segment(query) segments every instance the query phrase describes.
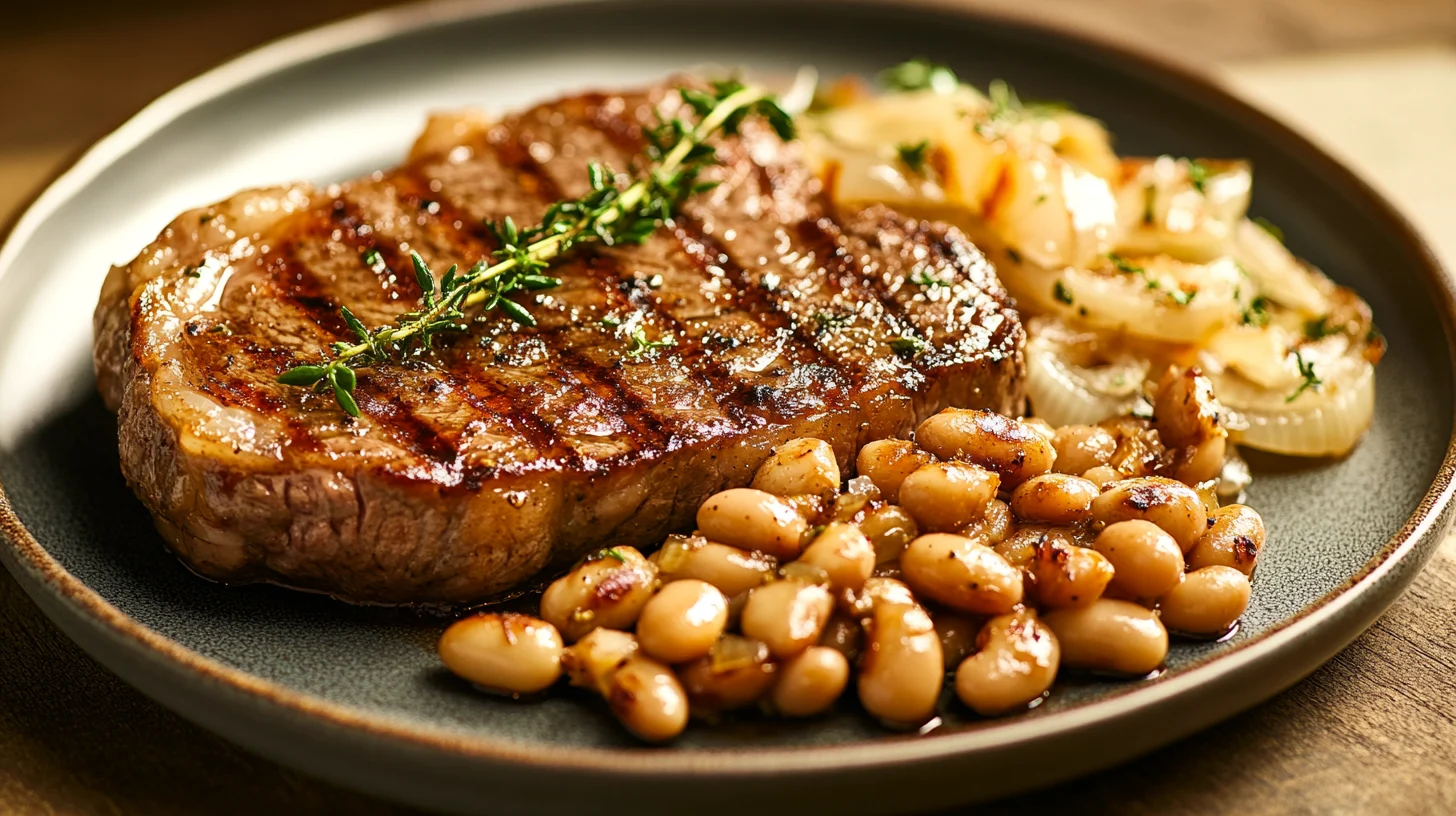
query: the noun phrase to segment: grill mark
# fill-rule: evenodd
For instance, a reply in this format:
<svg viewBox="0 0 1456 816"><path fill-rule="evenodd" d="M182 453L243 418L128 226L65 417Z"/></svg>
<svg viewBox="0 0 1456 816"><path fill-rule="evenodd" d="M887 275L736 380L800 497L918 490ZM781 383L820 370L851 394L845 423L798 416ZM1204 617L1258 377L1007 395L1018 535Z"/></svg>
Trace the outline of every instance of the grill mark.
<svg viewBox="0 0 1456 816"><path fill-rule="evenodd" d="M320 288L318 279L298 255L299 244L297 236L291 236L260 260L280 295L303 313L323 337L319 344L325 347L330 343L352 335L342 317L337 304Z"/></svg>
<svg viewBox="0 0 1456 816"><path fill-rule="evenodd" d="M902 330L912 330L918 337L924 334L916 327L910 312L890 292L879 284L879 280L871 278L857 258L847 248L847 240L838 225L826 216L802 221L797 226L801 236L806 242L812 244L817 239L832 249L825 260L831 260L843 274L834 277L850 277L857 291L866 293L878 301L887 319ZM908 358L900 357L924 377L929 375L922 356Z"/></svg>
<svg viewBox="0 0 1456 816"><path fill-rule="evenodd" d="M436 356L444 364L434 368L443 381L481 415L515 431L541 456L566 464L580 463L580 459L550 426L541 421L530 408L516 400L482 398L473 391L483 377L471 375L478 369L461 370L470 364L463 354ZM396 280L396 289L407 289L411 299L416 300L422 295L412 272L402 274L400 270L412 270L412 260L399 251L397 244L387 244L359 234L357 229L366 223L356 207L341 198L334 201L330 211L335 221L347 228L344 233L358 250L376 249ZM450 246L463 256L469 254L458 249L462 246L472 246L482 254L488 249L474 236L461 234L465 230L455 228L453 220L440 225L452 232ZM441 194L441 207L457 213L459 209ZM388 427L392 420L371 413L371 418ZM497 391L504 391L503 384L494 384ZM411 421L419 425L418 418L412 416ZM415 437L400 431L408 439ZM371 226L370 235L378 234ZM473 335L467 335L466 340L474 340ZM400 184L394 188L399 196ZM361 401L361 410L367 410Z"/></svg>
<svg viewBox="0 0 1456 816"><path fill-rule="evenodd" d="M565 371L551 370L552 376L564 384L571 384L568 378L580 387L627 409L620 413L635 450L627 459L649 458L653 453L670 449L670 440L682 431L683 421L673 421L659 412L629 388L620 375L620 367L603 366L590 359L570 344L568 331L538 331L534 334L541 340L550 354L565 363ZM583 253L577 264L601 295L606 307L633 306L618 289L621 279L620 269L615 259L605 255ZM497 154L503 163L535 179L538 196L550 200L560 199L562 193L541 164L516 141L496 145Z"/></svg>
<svg viewBox="0 0 1456 816"><path fill-rule="evenodd" d="M675 217L670 231L677 239L685 255L699 265L707 275L709 265L716 265L724 271L724 278L732 285L735 301L741 305L740 310L761 327L772 339L782 330L787 330L797 348L807 353L810 359L805 365L816 365L833 371L842 382L851 383L854 379L847 366L826 352L813 332L801 322L793 319L778 307L783 299L751 281L746 270L735 262L722 245L706 234L698 221L683 214ZM832 388L823 393L826 406L842 407L850 401L853 390L848 388ZM751 387L750 394L758 387Z"/></svg>
<svg viewBox="0 0 1456 816"><path fill-rule="evenodd" d="M734 431L742 431L756 424L751 414L747 413L739 402L741 395L750 387L732 374L720 356L711 353L698 337L694 336L685 325L667 310L659 297L653 295L651 299L652 313L663 325L671 329L679 339L673 351L681 360L690 377L704 386L709 394L727 398L719 407L734 426Z"/></svg>
<svg viewBox="0 0 1456 816"><path fill-rule="evenodd" d="M502 165L530 177L535 187L534 191L523 188L523 192L535 195L541 203L549 204L564 199L564 194L554 180L548 175L540 164L518 140L492 140L487 144L495 153Z"/></svg>
<svg viewBox="0 0 1456 816"><path fill-rule="evenodd" d="M360 394L359 407L377 422L387 427L406 442L410 450L422 458L447 466L453 471L462 472L461 457L454 441L439 433L417 415L409 404L392 395L378 396L368 392Z"/></svg>
<svg viewBox="0 0 1456 816"><path fill-rule="evenodd" d="M396 196L418 211L426 221L432 220L446 229L453 251L462 259L484 257L496 247L495 237L485 223L475 220L446 197L441 190L435 190L424 176L422 168L416 165L406 165L389 179L394 184Z"/></svg>
<svg viewBox="0 0 1456 816"><path fill-rule="evenodd" d="M704 385L709 393L723 398L718 406L734 426L734 431L740 432L760 424L761 420L745 408L749 392L755 387L734 376L720 356L712 353L699 338L688 331L687 326L666 310L660 298L653 296L651 300L651 312L664 326L671 327L680 338L675 351L693 378ZM581 96L588 123L593 129L605 136L610 144L627 156L628 169L633 170L646 145L642 132L645 126L627 114L628 99L602 93L594 93ZM694 257L682 243L681 237L674 235L688 258L706 271L701 259ZM607 103L613 99L622 99L622 111L609 110ZM642 102L656 110L656 103L648 99Z"/></svg>
<svg viewBox="0 0 1456 816"><path fill-rule="evenodd" d="M341 241L351 246L360 256L359 264L368 268L361 257L369 251L377 251L389 274L377 278L388 287L381 290L385 296L384 300L390 300L389 295L395 295L397 300L417 301L423 294L412 273L412 261L400 251L398 245L393 243L387 244L376 240L377 230L369 224L357 207L343 197L333 199L327 214L334 225L327 230L331 235L333 227L340 228ZM361 234L360 229L368 227L368 234Z"/></svg>

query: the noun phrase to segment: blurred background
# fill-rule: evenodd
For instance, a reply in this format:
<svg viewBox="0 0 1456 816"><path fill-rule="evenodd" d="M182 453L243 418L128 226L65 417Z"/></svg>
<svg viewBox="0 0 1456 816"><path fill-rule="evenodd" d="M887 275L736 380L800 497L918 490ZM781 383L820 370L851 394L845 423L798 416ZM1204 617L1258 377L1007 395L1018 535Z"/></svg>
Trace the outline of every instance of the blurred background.
<svg viewBox="0 0 1456 816"><path fill-rule="evenodd" d="M1314 676L1264 706L1109 773L999 806L995 812L1020 813L1057 801L1087 813L1456 813L1456 779L1449 760L1456 751L1456 644L1456 543L1449 539L1405 597L1368 633ZM1201 67L1292 124L1360 170L1416 222L1451 267L1456 268L1456 0L932 0L1030 17L1144 47ZM404 813L401 808L335 789L242 752L176 717L123 685L61 636L0 569L0 813ZM297 30L389 4L380 0L129 0L51 0L4 4L0 26L0 225L73 155L167 89L247 49Z"/></svg>
<svg viewBox="0 0 1456 816"><path fill-rule="evenodd" d="M1040 19L1153 49L1217 72L1322 139L1399 197L1410 185L1430 187L1432 171L1445 173L1444 182L1456 181L1456 161L1434 162L1419 148L1456 149L1456 0L935 0L946 5L966 5ZM394 3L383 0L251 0L235 4L184 0L51 0L47 2L7 3L0 29L0 179L0 218L11 213L60 162L174 85L242 51L299 29ZM1424 202L1413 215L1425 227L1456 225L1456 209L1448 200L1437 214ZM1389 132L1406 139L1398 151L1378 135Z"/></svg>

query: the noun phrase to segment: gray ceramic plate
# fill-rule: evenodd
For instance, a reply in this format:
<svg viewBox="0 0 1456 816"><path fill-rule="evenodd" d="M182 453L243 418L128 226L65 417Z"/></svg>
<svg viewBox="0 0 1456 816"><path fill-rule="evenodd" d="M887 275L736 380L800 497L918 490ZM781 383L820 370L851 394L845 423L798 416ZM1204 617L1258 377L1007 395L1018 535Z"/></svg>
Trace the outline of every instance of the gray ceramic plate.
<svg viewBox="0 0 1456 816"><path fill-rule="evenodd" d="M1367 185L1288 130L1203 80L1150 59L1036 27L929 7L870 2L636 2L622 0L515 8L503 3L434 5L379 13L286 40L217 69L163 97L80 159L16 223L0 255L0 510L4 562L44 610L92 655L162 703L252 749L332 779L392 797L463 811L562 806L778 810L803 802L884 811L943 805L1003 794L1102 767L1195 731L1272 695L1311 671L1367 627L1419 570L1445 529L1453 463L1452 296L1426 247ZM1270 523L1270 540L1242 629L1228 642L1176 646L1161 677L1143 683L1069 682L1027 716L979 722L948 708L945 723L926 735L891 735L850 706L826 719L789 725L756 721L692 730L670 749L635 746L592 701L569 696L520 705L471 693L439 668L431 648L442 624L263 587L227 588L194 578L169 555L118 473L114 422L94 394L89 362L90 310L106 267L130 257L177 213L245 187L295 179L334 181L397 162L430 109L473 104L501 109L579 87L629 84L707 62L785 73L808 61L825 73L869 72L918 53L946 61L977 83L1002 75L1030 97L1066 99L1107 121L1125 152L1251 157L1259 171L1255 209L1283 225L1295 250L1370 298L1391 345L1379 372L1378 414L1367 441L1345 461L1265 465L1249 497Z"/></svg>

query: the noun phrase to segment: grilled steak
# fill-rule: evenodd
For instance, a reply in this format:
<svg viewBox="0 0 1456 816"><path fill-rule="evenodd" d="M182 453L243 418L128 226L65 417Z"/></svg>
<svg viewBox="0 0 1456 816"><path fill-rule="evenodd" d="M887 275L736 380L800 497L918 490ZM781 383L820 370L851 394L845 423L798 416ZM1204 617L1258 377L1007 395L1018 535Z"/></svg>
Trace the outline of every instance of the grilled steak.
<svg viewBox="0 0 1456 816"><path fill-rule="evenodd" d="M643 125L682 103L664 86L637 93L575 95L493 123L473 114L434 118L403 167L326 189L298 186L251 191L179 217L130 264L110 271L95 317L95 364L101 392L119 416L122 469L168 542L199 573L226 581L269 581L368 603L453 604L472 602L558 568L602 544L656 545L666 533L690 527L698 503L716 490L746 484L773 446L791 437L814 436L830 441L845 464L864 441L908 433L920 419L950 404L1012 411L1022 407L1022 329L988 263L956 230L879 208L835 214L790 145L750 119L740 135L715 141L722 162L704 175L721 182L640 246L582 248L553 267L562 286L527 296L539 326L525 329L494 312L411 363L361 370L356 396L364 416L351 420L328 396L276 383L279 373L350 336L338 312L346 304L371 326L414 308L420 295L406 253L418 250L439 276L454 262L465 268L494 248L485 218L535 223L551 202L588 191L587 162L599 159L620 170L642 165ZM676 340L672 346L630 356L624 331L640 322L647 337Z"/></svg>

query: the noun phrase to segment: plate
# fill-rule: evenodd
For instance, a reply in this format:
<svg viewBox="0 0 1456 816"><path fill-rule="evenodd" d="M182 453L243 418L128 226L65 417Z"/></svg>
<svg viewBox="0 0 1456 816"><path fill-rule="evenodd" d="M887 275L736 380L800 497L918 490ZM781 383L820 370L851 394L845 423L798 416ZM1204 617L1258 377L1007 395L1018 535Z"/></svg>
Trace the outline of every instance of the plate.
<svg viewBox="0 0 1456 816"><path fill-rule="evenodd" d="M435 4L380 12L286 39L236 60L170 92L90 150L31 205L0 250L0 520L3 561L44 611L87 651L146 694L250 749L336 781L394 798L459 812L602 808L784 811L806 805L898 812L992 797L1100 768L1184 736L1273 695L1311 671L1370 625L1419 570L1448 525L1453 464L1453 295L1430 252L1404 221L1362 181L1291 131L1198 75L1142 55L1036 25L928 5L878 2L600 0L595 2ZM594 701L568 694L524 704L474 694L440 668L432 650L443 623L397 611L359 609L270 587L228 588L193 577L169 554L119 474L114 421L95 395L89 360L91 309L107 265L128 259L177 213L247 187L299 179L327 183L398 163L429 110L472 104L503 110L580 88L631 85L695 64L743 65L760 75L783 74L812 62L826 75L873 71L917 54L944 61L975 83L1004 76L1027 97L1064 99L1107 122L1124 153L1249 156L1258 170L1254 210L1283 225L1293 249L1368 297L1389 339L1374 425L1366 441L1344 461L1258 461L1249 503L1266 515L1270 537L1241 630L1224 642L1177 645L1157 679L1132 683L1072 678L1028 715L980 721L952 707L928 734L893 734L877 728L849 701L826 719L788 724L750 718L713 728L696 726L668 749L635 745Z"/></svg>

